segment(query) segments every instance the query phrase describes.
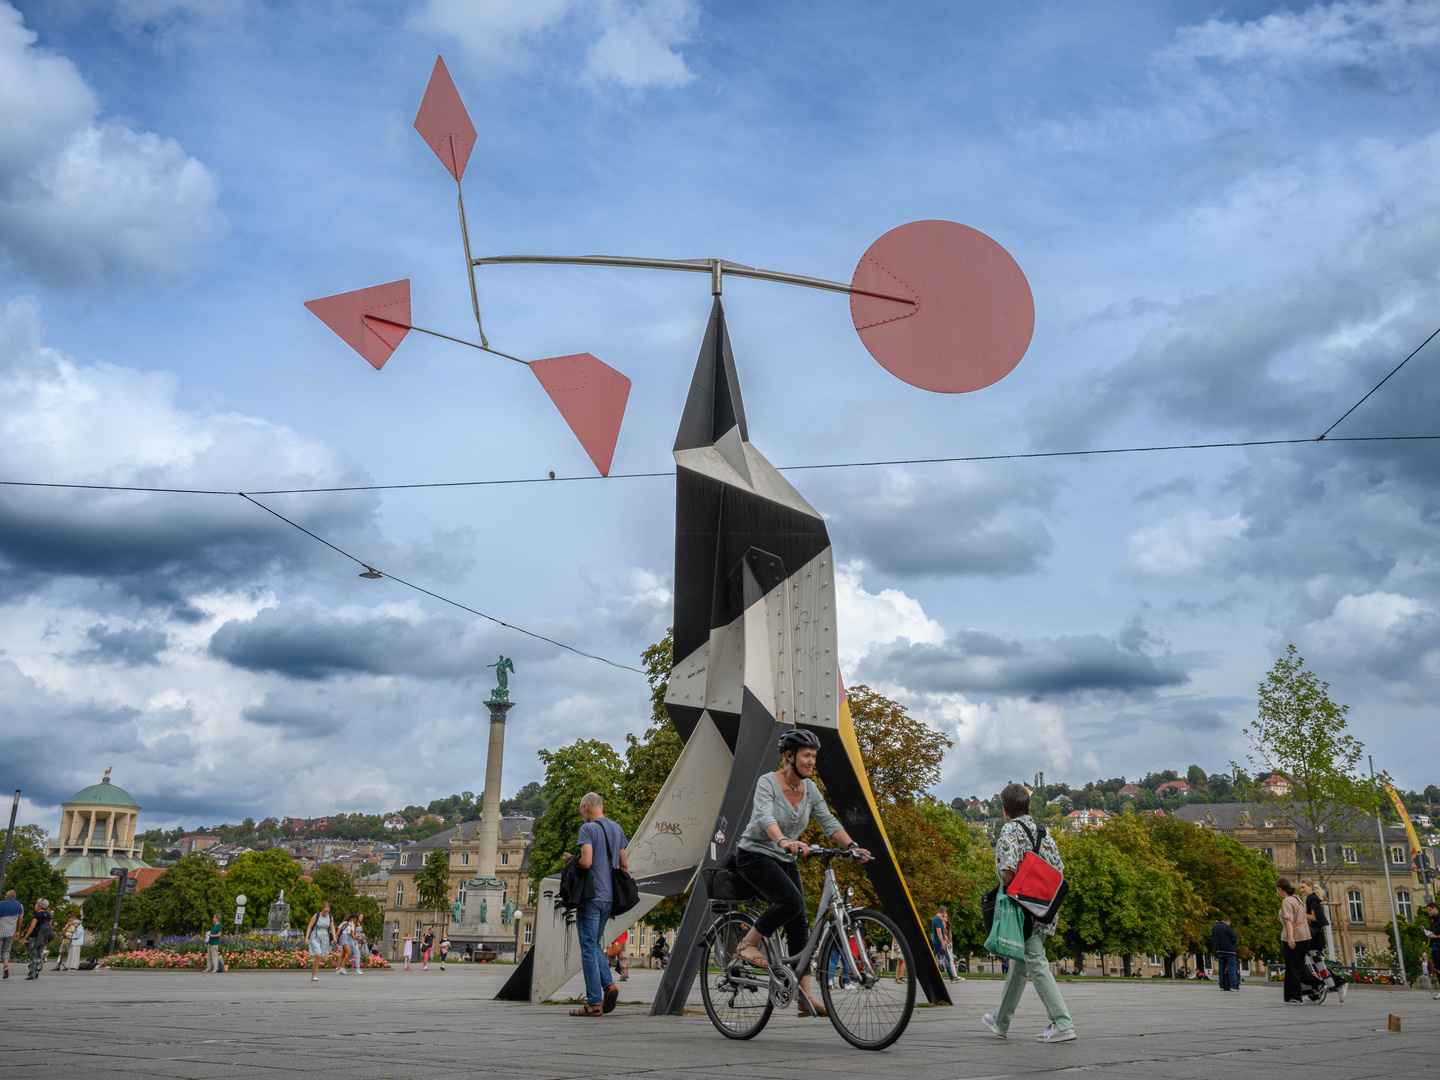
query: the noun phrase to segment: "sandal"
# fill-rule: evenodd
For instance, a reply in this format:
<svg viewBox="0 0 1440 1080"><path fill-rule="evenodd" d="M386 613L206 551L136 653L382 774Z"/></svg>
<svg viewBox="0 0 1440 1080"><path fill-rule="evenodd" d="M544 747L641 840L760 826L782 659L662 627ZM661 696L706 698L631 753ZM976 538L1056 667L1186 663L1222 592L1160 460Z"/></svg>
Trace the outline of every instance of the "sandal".
<svg viewBox="0 0 1440 1080"><path fill-rule="evenodd" d="M588 1004L578 1009L573 1009L568 1012L570 1016L582 1017L599 1016L603 1015L603 1006L597 1005L593 1006Z"/></svg>
<svg viewBox="0 0 1440 1080"><path fill-rule="evenodd" d="M602 1010L605 1015L612 1012L618 1002L619 994L619 987L613 982L607 986L603 992L602 1005Z"/></svg>
<svg viewBox="0 0 1440 1080"><path fill-rule="evenodd" d="M736 957L756 967L763 968L768 968L768 961L756 946L742 946L735 951Z"/></svg>
<svg viewBox="0 0 1440 1080"><path fill-rule="evenodd" d="M826 1017L828 1014L825 1006L812 1001L802 992L797 999L798 1015L802 1017Z"/></svg>

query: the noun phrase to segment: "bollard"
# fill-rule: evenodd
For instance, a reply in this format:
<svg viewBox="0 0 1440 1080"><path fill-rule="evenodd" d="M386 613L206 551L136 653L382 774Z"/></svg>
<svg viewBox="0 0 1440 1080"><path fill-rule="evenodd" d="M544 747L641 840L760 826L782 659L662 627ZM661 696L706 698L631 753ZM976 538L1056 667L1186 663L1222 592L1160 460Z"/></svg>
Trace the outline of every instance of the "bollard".
<svg viewBox="0 0 1440 1080"><path fill-rule="evenodd" d="M1393 1014L1389 1014L1388 1021L1388 1030L1394 1032L1401 1032L1401 1018Z"/></svg>

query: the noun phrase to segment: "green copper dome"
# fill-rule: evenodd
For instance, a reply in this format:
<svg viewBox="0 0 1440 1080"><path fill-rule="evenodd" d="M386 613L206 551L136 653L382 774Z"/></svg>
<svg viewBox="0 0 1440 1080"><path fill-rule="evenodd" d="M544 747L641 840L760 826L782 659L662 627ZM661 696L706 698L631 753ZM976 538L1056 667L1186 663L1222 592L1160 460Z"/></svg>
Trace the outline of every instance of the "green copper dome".
<svg viewBox="0 0 1440 1080"><path fill-rule="evenodd" d="M111 783L108 775L102 779L101 783L82 789L62 805L82 804L100 804L139 808L127 792Z"/></svg>

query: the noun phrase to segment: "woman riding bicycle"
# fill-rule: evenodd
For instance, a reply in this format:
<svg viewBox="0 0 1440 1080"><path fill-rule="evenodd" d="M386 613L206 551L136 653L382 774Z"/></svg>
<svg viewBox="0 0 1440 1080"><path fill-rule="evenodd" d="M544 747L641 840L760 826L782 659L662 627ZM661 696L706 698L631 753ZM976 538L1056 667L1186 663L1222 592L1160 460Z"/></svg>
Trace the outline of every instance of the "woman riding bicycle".
<svg viewBox="0 0 1440 1080"><path fill-rule="evenodd" d="M827 807L812 777L821 741L810 730L795 728L784 732L778 742L783 761L781 768L760 778L755 792L752 816L738 843L737 866L742 877L769 905L742 940L735 955L756 966L769 967L758 947L762 939L784 926L789 956L799 955L809 941L806 901L795 857L808 855L810 847L797 839L813 818L836 845L852 848L864 862L871 854L857 845ZM812 1000L810 975L806 971L801 978L802 993L797 1002L800 1016L825 1015L825 1008Z"/></svg>

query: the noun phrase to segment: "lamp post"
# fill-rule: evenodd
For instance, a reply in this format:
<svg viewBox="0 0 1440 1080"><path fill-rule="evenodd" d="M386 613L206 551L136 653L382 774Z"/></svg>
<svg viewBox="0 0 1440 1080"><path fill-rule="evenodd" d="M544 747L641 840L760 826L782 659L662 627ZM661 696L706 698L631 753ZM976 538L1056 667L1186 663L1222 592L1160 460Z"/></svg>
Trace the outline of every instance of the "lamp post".
<svg viewBox="0 0 1440 1080"><path fill-rule="evenodd" d="M13 800L11 814L2 857L0 855L0 896L3 896L4 881L12 847L13 836L21 793L20 789L16 789Z"/></svg>
<svg viewBox="0 0 1440 1080"><path fill-rule="evenodd" d="M1380 846L1380 851L1390 905L1392 912L1392 927L1400 978L1402 985L1409 985L1405 969L1405 963L1399 925L1399 917L1389 869L1389 855L1384 833L1383 814L1378 810L1376 815ZM1368 756L1373 784L1374 777L1373 755Z"/></svg>
<svg viewBox="0 0 1440 1080"><path fill-rule="evenodd" d="M236 898L236 911L234 921L237 931L242 924L248 899L245 894L238 894Z"/></svg>

